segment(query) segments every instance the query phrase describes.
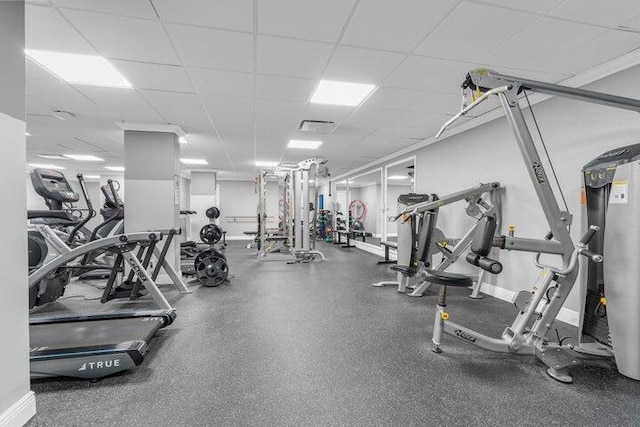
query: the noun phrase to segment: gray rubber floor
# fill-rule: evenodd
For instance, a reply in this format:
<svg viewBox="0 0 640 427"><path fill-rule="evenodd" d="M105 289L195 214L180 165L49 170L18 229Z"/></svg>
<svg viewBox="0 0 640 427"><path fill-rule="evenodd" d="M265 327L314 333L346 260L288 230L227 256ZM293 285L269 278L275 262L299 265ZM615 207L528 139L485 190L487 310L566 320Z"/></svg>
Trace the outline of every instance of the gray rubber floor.
<svg viewBox="0 0 640 427"><path fill-rule="evenodd" d="M443 354L433 354L429 349L435 300L433 292L422 298L411 298L397 293L394 288L372 288L369 283L391 277L386 266L376 266L377 258L356 249L341 249L333 245L321 244L328 261L311 264L256 263L253 253L240 242L231 242L227 255L235 277L230 284L215 288L193 287L193 294L182 296L166 291L178 310L177 322L158 333L143 364L138 369L94 383L74 380L46 380L31 385L37 396L38 413L29 426L405 426L415 425L506 426L621 426L640 425L640 383L619 375L610 365L575 369L573 385L561 385L544 374L544 366L532 357L493 354L446 336ZM458 322L497 336L515 313L511 305L489 297L477 302L468 298L468 290L455 289L450 291L449 309ZM71 299L64 302L67 306L80 303Z"/></svg>

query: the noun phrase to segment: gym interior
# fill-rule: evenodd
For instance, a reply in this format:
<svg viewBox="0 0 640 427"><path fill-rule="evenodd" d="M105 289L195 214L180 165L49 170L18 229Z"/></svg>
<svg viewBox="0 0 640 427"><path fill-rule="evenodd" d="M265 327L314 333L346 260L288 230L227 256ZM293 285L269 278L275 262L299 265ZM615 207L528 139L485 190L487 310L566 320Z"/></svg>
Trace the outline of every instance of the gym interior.
<svg viewBox="0 0 640 427"><path fill-rule="evenodd" d="M0 108L3 241L0 252L4 283L0 307L0 426L353 426L504 425L623 426L640 425L640 65L640 3L632 0L434 0L13 0L0 2Z"/></svg>

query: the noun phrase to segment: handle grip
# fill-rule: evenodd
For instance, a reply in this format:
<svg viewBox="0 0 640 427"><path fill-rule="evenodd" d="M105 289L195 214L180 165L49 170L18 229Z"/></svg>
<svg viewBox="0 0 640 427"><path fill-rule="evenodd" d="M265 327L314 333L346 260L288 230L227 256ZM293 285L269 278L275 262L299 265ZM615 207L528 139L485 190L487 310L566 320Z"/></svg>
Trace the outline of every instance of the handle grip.
<svg viewBox="0 0 640 427"><path fill-rule="evenodd" d="M582 237L579 243L586 246L599 230L599 227L592 224Z"/></svg>

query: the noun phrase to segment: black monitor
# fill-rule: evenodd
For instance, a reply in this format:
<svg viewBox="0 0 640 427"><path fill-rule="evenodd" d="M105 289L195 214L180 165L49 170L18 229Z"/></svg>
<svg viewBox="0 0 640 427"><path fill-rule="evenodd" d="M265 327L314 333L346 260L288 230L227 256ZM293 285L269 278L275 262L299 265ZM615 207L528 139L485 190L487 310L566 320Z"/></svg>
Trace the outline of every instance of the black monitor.
<svg viewBox="0 0 640 427"><path fill-rule="evenodd" d="M73 189L62 172L49 169L44 169L38 168L32 170L30 174L31 179L35 192L45 199L46 203L50 210L62 210L62 203L73 203L79 201L79 195Z"/></svg>

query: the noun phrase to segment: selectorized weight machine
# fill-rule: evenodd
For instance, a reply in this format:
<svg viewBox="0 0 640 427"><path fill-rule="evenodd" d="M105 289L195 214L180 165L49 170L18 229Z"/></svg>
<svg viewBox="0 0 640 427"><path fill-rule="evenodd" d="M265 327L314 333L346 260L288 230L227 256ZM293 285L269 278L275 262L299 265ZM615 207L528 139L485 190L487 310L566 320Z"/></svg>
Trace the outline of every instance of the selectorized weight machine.
<svg viewBox="0 0 640 427"><path fill-rule="evenodd" d="M322 252L316 250L317 230L317 210L314 204L317 199L317 180L319 176L319 171L327 161L320 158L311 158L291 166L281 166L270 169L261 169L257 179L258 191L258 233L257 237L258 249L257 261L285 261L289 263L310 262L316 260L324 261L325 257ZM281 211L279 217L279 225L277 229L268 228L267 201L267 181L268 177L277 177L279 181L279 190Z"/></svg>
<svg viewBox="0 0 640 427"><path fill-rule="evenodd" d="M488 216L473 237L470 258L480 262L481 269L496 262L486 257L491 247L536 253L535 265L542 271L530 291L520 291L514 301L519 312L512 324L497 338L491 338L452 321L446 307L447 286L469 286L469 281L459 275L429 271L427 280L440 285L440 297L436 312L433 337L434 351L440 352L443 332L488 350L505 353L534 355L548 366L547 373L556 380L567 383L573 382L568 369L590 360L610 360L614 357L620 373L640 381L640 289L638 285L638 262L630 259L629 250L638 246L638 203L616 204L616 194L629 194L628 190L636 187L636 179L631 172L638 166L632 160L637 153L629 148L605 154L585 168L587 190L591 212L588 229L579 242L575 245L569 233L573 215L560 209L556 196L519 104L519 94L528 90L640 112L640 101L628 98L507 76L485 69L470 71L461 88L479 97L445 124L436 137L440 136L452 123L492 96L498 97L514 134L550 230L545 239L532 239L509 236L493 237L496 227ZM591 274L588 280L592 286L603 288L603 295L612 295L610 300L599 300L605 305L611 341L586 335L587 296L582 285L583 306L581 311L579 343L575 344L551 343L548 335L578 276L580 254L588 259ZM559 255L562 261L562 266L545 265L539 260L542 254ZM587 249L590 241L597 251L604 249L605 256L604 269L597 265L603 261L602 256ZM625 191L616 190L613 178L619 176L627 186ZM603 218L612 218L607 223L608 230L604 235ZM605 245L596 244L604 239Z"/></svg>
<svg viewBox="0 0 640 427"><path fill-rule="evenodd" d="M431 284L427 278L427 270L443 271L450 267L471 245L473 237L483 218L488 217L500 218L500 204L496 193L501 187L499 182L492 182L440 197L434 194L429 195L407 194L399 197L399 213L395 218L396 222L401 219L398 229L398 264L389 268L397 272L397 280L374 283L373 286L397 285L398 292L404 293L411 288L410 297L421 297ZM467 232L459 239L448 239L436 226L440 208L461 201L466 202L465 213L476 220ZM480 299L480 288L486 271L480 268L477 276L472 279L474 284L470 297ZM432 257L437 254L442 255L442 260L434 266ZM414 277L418 278L415 286L409 287L409 280Z"/></svg>

